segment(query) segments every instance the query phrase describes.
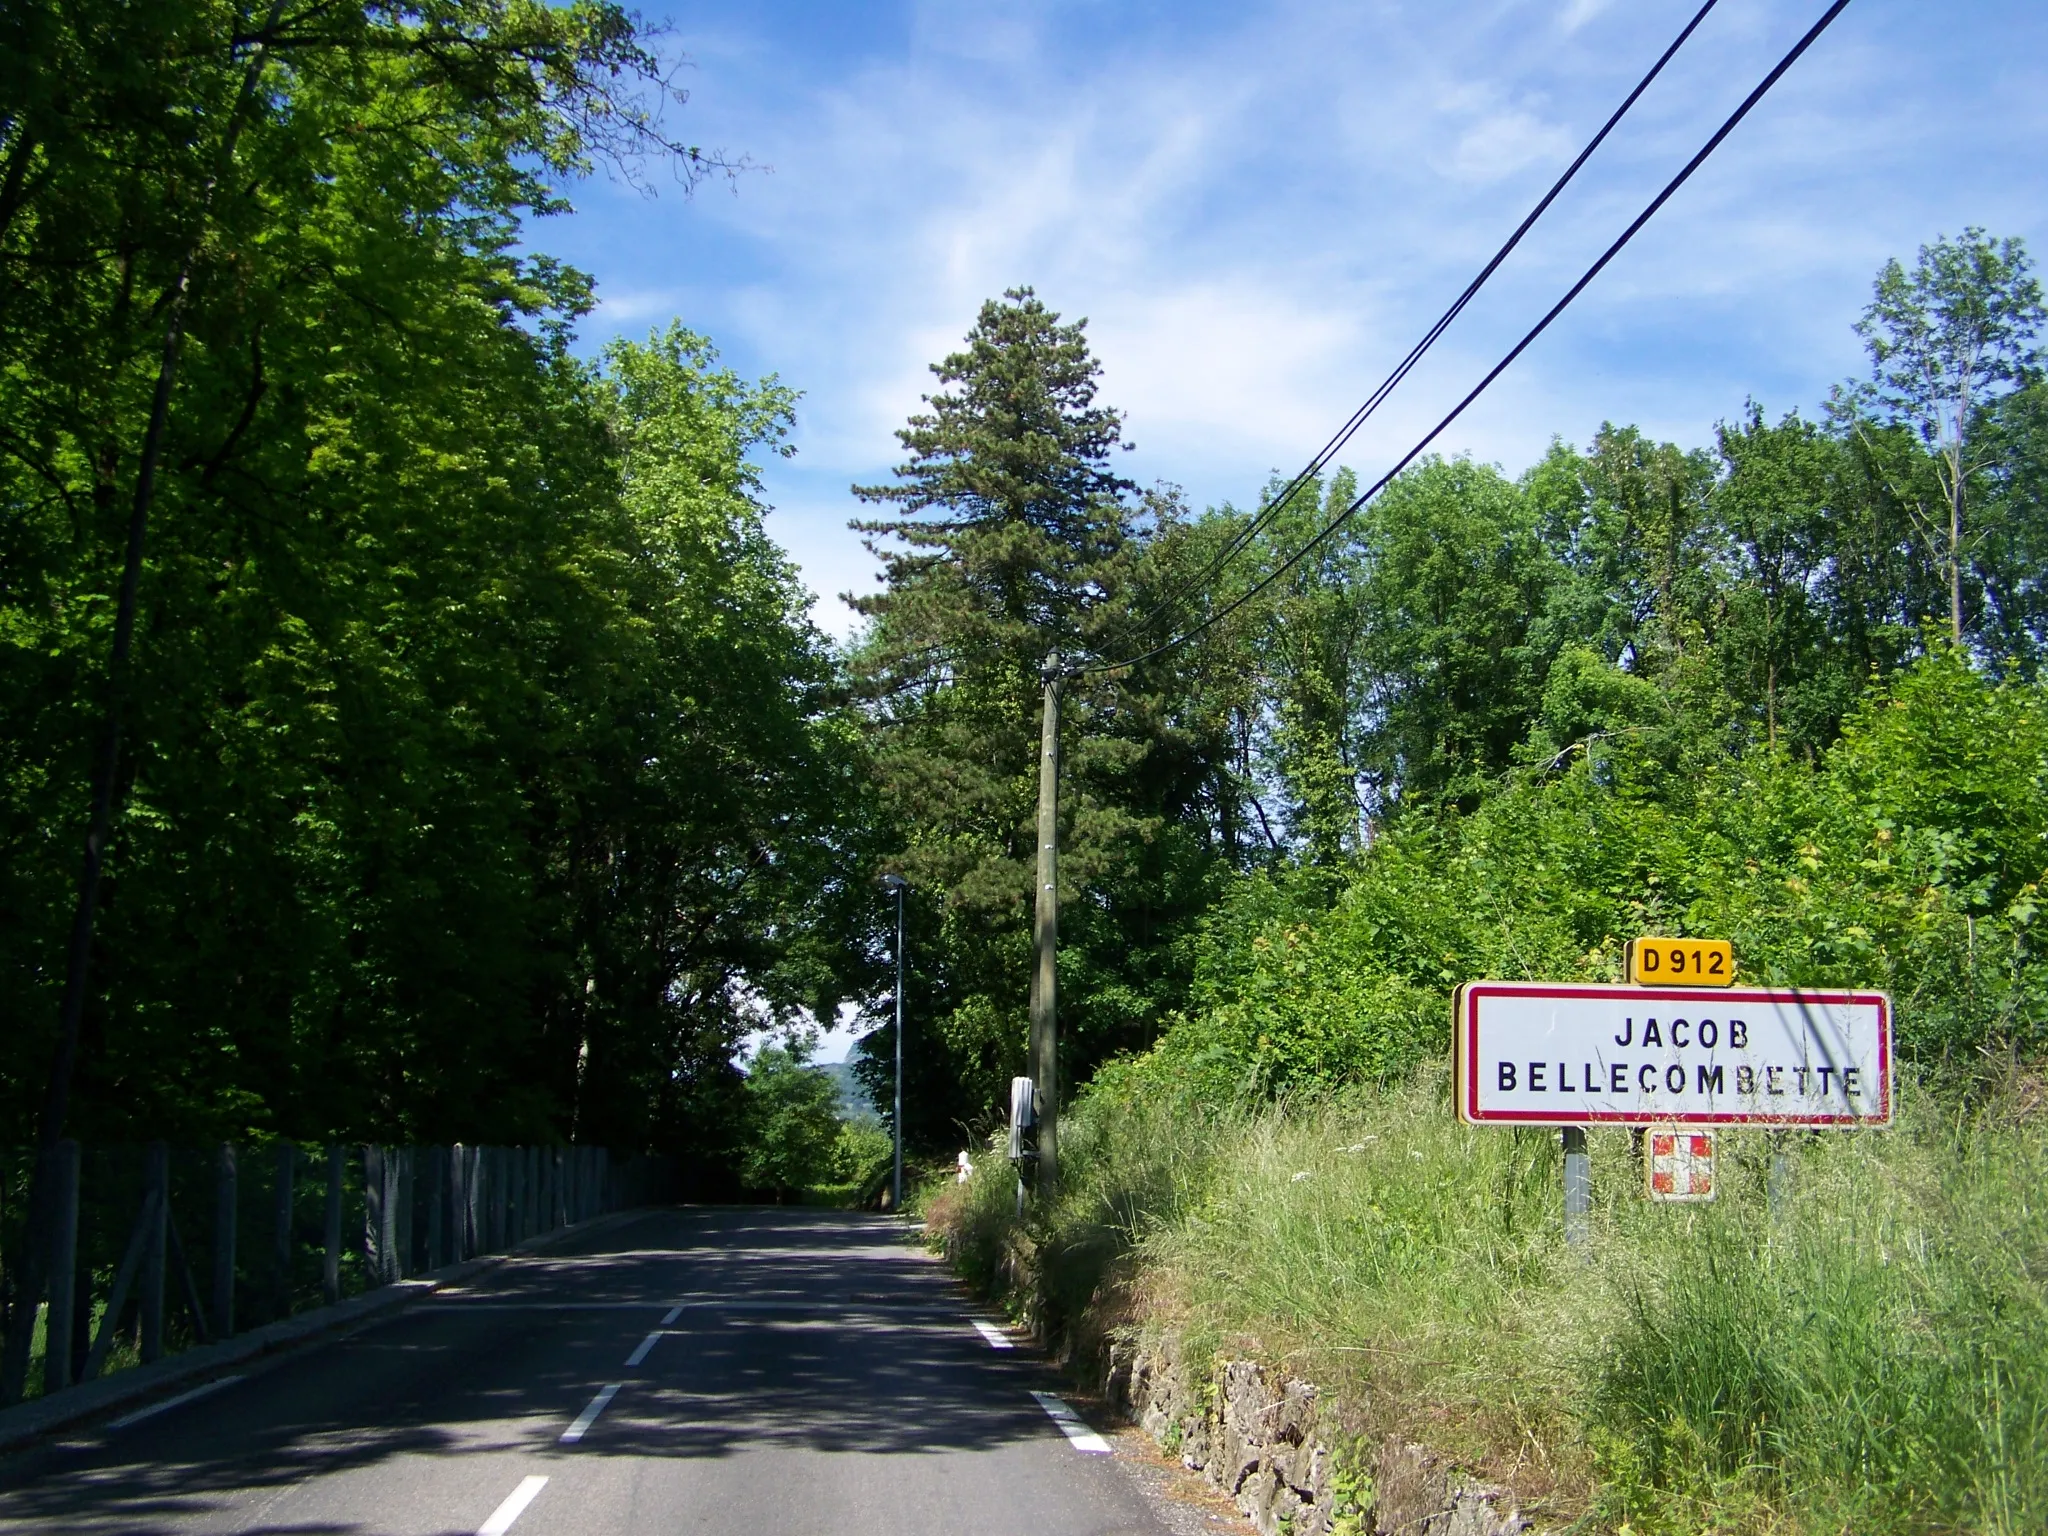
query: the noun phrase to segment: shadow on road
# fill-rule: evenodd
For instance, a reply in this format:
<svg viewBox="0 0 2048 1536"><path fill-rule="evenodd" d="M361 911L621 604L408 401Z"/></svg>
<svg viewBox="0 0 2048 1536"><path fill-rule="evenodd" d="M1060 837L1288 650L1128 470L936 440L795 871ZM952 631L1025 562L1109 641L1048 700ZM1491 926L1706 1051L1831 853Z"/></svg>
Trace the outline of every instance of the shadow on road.
<svg viewBox="0 0 2048 1536"><path fill-rule="evenodd" d="M966 1299L888 1218L797 1208L693 1208L659 1213L586 1239L585 1248L516 1260L357 1335L296 1353L218 1395L121 1432L107 1432L0 1462L0 1531L303 1533L420 1528L427 1505L388 1521L373 1508L342 1518L374 1490L387 1503L417 1484L467 1507L466 1483L502 1494L509 1462L541 1474L595 1457L722 1458L760 1449L859 1455L916 1455L989 1449L1049 1432L1024 1386L1041 1383L1030 1361L994 1355L968 1325ZM605 1382L625 1385L578 1445L558 1444L563 1429ZM627 1354L653 1329L663 1334L640 1367L625 1366Z"/></svg>

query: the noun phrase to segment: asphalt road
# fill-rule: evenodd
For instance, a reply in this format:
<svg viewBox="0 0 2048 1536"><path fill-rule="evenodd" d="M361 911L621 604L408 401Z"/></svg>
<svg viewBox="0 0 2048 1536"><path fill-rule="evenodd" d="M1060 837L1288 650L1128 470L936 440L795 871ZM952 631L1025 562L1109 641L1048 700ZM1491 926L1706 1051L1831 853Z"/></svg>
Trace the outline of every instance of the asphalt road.
<svg viewBox="0 0 2048 1536"><path fill-rule="evenodd" d="M1026 1351L995 1348L958 1289L886 1218L799 1209L696 1208L649 1213L546 1255L514 1259L354 1335L287 1354L207 1393L122 1427L106 1426L0 1465L0 1533L238 1533L242 1536L631 1536L678 1533L1089 1536L1167 1531L1139 1488L1078 1419L1061 1426L1057 1382Z"/></svg>

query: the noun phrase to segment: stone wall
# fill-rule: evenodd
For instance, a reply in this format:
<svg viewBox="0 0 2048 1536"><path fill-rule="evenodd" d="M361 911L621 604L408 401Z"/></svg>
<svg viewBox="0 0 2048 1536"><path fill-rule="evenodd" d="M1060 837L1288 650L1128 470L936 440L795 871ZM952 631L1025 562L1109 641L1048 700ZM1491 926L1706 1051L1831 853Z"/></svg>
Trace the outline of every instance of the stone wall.
<svg viewBox="0 0 2048 1536"><path fill-rule="evenodd" d="M1374 1443L1344 1433L1330 1404L1312 1384L1277 1376L1255 1361L1190 1361L1171 1338L1149 1349L1113 1342L1105 1352L1103 1394L1111 1406L1138 1424L1163 1448L1231 1497L1264 1536L1395 1536L1513 1536L1527 1528L1508 1491L1463 1478L1422 1447L1393 1436Z"/></svg>

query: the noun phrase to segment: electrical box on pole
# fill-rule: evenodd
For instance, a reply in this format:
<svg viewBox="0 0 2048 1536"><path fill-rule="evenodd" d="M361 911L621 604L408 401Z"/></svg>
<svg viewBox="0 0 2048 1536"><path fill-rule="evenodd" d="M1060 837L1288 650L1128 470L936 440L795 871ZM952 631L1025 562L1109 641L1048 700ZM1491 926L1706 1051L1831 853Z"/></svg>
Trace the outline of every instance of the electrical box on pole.
<svg viewBox="0 0 2048 1536"><path fill-rule="evenodd" d="M1029 1076L1016 1076L1011 1082L1008 1147L1006 1156L1015 1164L1033 1153L1026 1135L1034 1123L1034 1082Z"/></svg>

